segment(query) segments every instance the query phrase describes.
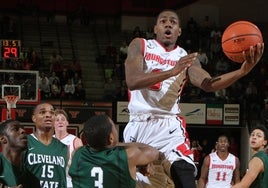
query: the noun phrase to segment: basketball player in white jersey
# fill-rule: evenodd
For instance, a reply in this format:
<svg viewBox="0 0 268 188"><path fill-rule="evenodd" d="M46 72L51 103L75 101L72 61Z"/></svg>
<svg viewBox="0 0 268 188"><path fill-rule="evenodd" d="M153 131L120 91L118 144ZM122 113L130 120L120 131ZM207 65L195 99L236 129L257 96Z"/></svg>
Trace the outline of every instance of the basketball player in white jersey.
<svg viewBox="0 0 268 188"><path fill-rule="evenodd" d="M169 10L164 10L158 16L154 27L155 39L149 40L142 38L134 38L129 45L127 57L125 63L126 82L130 92L129 110L130 114L130 120L124 131L124 142L140 142L148 144L160 150L172 164L170 170L171 175L176 187L185 188L195 188L195 178L196 170L191 151L185 136L186 130L182 124L183 121L177 116L180 114L179 101L184 85L188 79L193 85L202 89L208 92L212 92L229 86L242 77L248 74L254 67L260 59L263 53L264 44L262 43L250 48L248 56L244 52L244 61L239 69L213 78L210 74L203 69L197 59L197 53L187 54L186 50L176 44L177 40L182 32L179 18L175 11ZM166 187L163 185L150 186L153 187ZM153 174L150 178L154 178Z"/></svg>
<svg viewBox="0 0 268 188"><path fill-rule="evenodd" d="M71 178L68 173L69 168L71 164L72 156L74 151L78 149L79 147L83 146L81 139L74 135L67 132L67 126L69 125L68 116L66 112L62 109L56 109L55 114L56 118L55 119L55 123L54 125L55 129L55 133L54 137L55 137L61 141L63 143L68 146L69 152L69 159L68 164L66 169L67 187L68 188L73 188Z"/></svg>
<svg viewBox="0 0 268 188"><path fill-rule="evenodd" d="M227 136L223 135L219 136L215 146L216 150L216 151L211 153L205 157L201 170L201 174L198 183L198 188L231 188L231 185L240 182L240 164L239 159L228 151L229 145L230 147L229 141Z"/></svg>

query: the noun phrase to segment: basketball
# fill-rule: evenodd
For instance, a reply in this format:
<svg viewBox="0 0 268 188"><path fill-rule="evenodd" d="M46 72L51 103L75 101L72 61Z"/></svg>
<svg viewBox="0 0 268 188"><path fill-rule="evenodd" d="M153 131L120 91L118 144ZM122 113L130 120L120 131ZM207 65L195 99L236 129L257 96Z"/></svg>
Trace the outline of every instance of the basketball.
<svg viewBox="0 0 268 188"><path fill-rule="evenodd" d="M246 21L237 21L228 26L223 33L222 38L222 49L225 55L231 60L238 63L243 63L244 60L243 55L243 51L248 52L250 47L250 46L254 46L258 43L262 43L263 41L262 33L256 25L250 22Z"/></svg>

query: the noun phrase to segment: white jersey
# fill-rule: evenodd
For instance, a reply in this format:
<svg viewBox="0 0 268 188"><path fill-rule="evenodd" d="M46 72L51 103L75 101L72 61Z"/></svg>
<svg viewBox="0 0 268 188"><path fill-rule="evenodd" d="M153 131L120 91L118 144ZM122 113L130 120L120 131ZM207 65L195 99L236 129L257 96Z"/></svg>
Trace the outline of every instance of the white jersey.
<svg viewBox="0 0 268 188"><path fill-rule="evenodd" d="M162 82L158 83L151 87L139 90L135 90L131 91L130 96L130 100L128 108L131 115L137 115L146 113L159 114L167 114L172 115L181 113L178 106L179 97L184 86L186 82L186 76L187 68L178 75L171 77L167 79ZM172 50L168 51L155 40L148 40L142 39L142 51L144 56L145 62L144 71L145 73L166 71L171 69L175 66L179 59L188 54L184 49L177 46Z"/></svg>
<svg viewBox="0 0 268 188"><path fill-rule="evenodd" d="M71 178L68 173L69 167L71 163L72 152L76 149L74 146L75 139L79 138L78 137L74 135L70 134L67 135L67 136L60 140L63 143L68 146L69 154L69 159L68 164L66 168L66 172L67 184L67 188L71 188L73 187L72 184ZM55 138L55 135L54 136Z"/></svg>
<svg viewBox="0 0 268 188"><path fill-rule="evenodd" d="M210 160L208 176L208 180L206 188L231 188L231 182L233 177L233 173L236 167L236 158L233 154L229 153L228 157L224 160L221 160L218 156L216 152L212 152L214 153L209 154Z"/></svg>

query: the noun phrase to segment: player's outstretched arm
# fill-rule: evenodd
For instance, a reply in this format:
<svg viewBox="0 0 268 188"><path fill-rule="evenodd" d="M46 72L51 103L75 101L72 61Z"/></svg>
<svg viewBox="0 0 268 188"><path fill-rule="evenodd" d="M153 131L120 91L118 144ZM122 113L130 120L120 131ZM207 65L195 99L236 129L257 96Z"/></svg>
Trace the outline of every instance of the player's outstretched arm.
<svg viewBox="0 0 268 188"><path fill-rule="evenodd" d="M207 92L214 92L220 89L223 89L228 87L241 78L249 73L259 61L263 53L264 45L259 43L255 47L251 47L250 50L250 54L249 52L247 56L244 52L245 62L241 65L240 69L223 74L215 77L211 77L206 71L199 66L191 66L188 71L189 78L192 84L198 87Z"/></svg>

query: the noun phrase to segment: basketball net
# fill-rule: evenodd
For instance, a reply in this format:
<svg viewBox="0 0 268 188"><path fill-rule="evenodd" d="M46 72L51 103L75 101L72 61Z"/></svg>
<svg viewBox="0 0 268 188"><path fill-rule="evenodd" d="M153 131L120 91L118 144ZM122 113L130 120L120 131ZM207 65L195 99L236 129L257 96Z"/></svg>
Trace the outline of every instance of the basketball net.
<svg viewBox="0 0 268 188"><path fill-rule="evenodd" d="M7 95L5 96L4 97L5 101L7 105L7 109L6 118L9 119L15 119L15 115L14 112L16 111L12 112L13 111L11 110L16 108L16 104L19 99L19 96L13 95Z"/></svg>

